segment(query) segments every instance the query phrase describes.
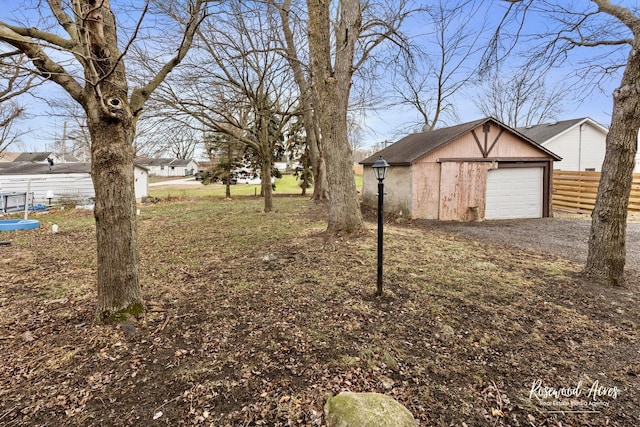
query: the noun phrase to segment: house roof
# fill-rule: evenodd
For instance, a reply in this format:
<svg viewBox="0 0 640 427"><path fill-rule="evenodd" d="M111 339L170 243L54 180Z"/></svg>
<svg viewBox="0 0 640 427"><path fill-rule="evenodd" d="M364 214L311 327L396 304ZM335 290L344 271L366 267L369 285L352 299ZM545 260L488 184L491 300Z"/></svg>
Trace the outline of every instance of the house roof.
<svg viewBox="0 0 640 427"><path fill-rule="evenodd" d="M608 132L607 128L587 117L583 118L580 118L554 122L525 127L520 127L516 129L519 132L540 144L544 144L558 136L583 123L588 123L605 134Z"/></svg>
<svg viewBox="0 0 640 427"><path fill-rule="evenodd" d="M60 157L66 162L80 162L80 159L70 154L66 153L62 156Z"/></svg>
<svg viewBox="0 0 640 427"><path fill-rule="evenodd" d="M51 174L85 173L90 175L91 171L91 163L76 162L74 163L57 163L50 167L48 164L43 163L21 162L0 162L0 175L28 175ZM136 163L135 162L134 166L147 171L147 168Z"/></svg>
<svg viewBox="0 0 640 427"><path fill-rule="evenodd" d="M43 162L47 160L52 154L52 152L24 152L26 153L21 153L12 161L17 162Z"/></svg>
<svg viewBox="0 0 640 427"><path fill-rule="evenodd" d="M146 158L142 157L136 159L136 163L145 166L187 166L191 162L198 163L193 159L186 159L164 158Z"/></svg>
<svg viewBox="0 0 640 427"><path fill-rule="evenodd" d="M20 155L20 153L3 151L4 152L0 152L0 162L11 162Z"/></svg>
<svg viewBox="0 0 640 427"><path fill-rule="evenodd" d="M49 158L53 156L61 158L66 162L79 162L79 159L72 155L67 153L63 156L59 156L52 152L32 152L14 153L4 152L0 154L0 161L13 162L45 162Z"/></svg>
<svg viewBox="0 0 640 427"><path fill-rule="evenodd" d="M49 165L44 163L20 162L15 161L13 162L8 162L0 163L0 175L28 175L51 174L76 173L91 173L91 167L90 163L59 163L50 167Z"/></svg>
<svg viewBox="0 0 640 427"><path fill-rule="evenodd" d="M492 122L518 135L526 141L555 159L559 160L560 158L543 147L530 138L490 117L481 119L445 128L424 132L411 134L403 138L391 145L360 162L360 164L367 165L371 165L381 156L391 165L409 165L420 158L452 142L461 136L482 125L487 122Z"/></svg>

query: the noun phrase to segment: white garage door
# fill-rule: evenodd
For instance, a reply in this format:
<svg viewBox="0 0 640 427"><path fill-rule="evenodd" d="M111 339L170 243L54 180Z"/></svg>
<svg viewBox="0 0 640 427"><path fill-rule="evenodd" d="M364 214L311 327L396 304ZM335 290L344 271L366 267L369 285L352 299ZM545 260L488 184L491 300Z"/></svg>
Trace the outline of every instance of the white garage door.
<svg viewBox="0 0 640 427"><path fill-rule="evenodd" d="M490 170L487 177L485 219L535 218L542 217L543 189L543 168L539 167L529 168L507 168Z"/></svg>

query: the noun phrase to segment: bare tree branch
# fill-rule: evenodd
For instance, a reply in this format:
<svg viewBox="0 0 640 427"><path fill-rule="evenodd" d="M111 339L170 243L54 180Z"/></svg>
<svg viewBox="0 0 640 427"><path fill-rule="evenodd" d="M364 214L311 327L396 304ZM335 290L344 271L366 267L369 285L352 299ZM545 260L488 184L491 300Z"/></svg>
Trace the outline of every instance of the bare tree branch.
<svg viewBox="0 0 640 427"><path fill-rule="evenodd" d="M153 91L165 80L167 76L185 57L192 43L195 34L199 26L207 16L206 7L207 0L197 0L193 8L194 13L190 13L190 19L183 34L183 39L178 49L177 54L166 63L148 83L141 88L137 88L132 92L130 103L134 115L138 115L141 110L144 103L150 96Z"/></svg>

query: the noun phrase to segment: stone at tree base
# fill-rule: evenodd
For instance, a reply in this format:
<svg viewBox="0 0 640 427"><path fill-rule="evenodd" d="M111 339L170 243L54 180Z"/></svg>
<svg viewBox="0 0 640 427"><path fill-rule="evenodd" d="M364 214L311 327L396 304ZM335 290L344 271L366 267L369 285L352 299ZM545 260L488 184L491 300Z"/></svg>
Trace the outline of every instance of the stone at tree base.
<svg viewBox="0 0 640 427"><path fill-rule="evenodd" d="M392 398L378 393L365 393L343 392L338 395L328 399L324 407L325 420L327 427L417 427L417 423L408 409Z"/></svg>

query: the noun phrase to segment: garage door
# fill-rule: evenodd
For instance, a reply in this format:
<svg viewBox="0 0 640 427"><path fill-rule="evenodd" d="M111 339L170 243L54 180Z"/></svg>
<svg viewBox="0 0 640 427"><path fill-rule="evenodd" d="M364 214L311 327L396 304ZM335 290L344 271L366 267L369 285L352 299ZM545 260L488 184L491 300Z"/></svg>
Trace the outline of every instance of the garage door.
<svg viewBox="0 0 640 427"><path fill-rule="evenodd" d="M490 170L487 177L485 219L535 218L542 217L543 190L543 168L539 167L529 168L507 168Z"/></svg>

